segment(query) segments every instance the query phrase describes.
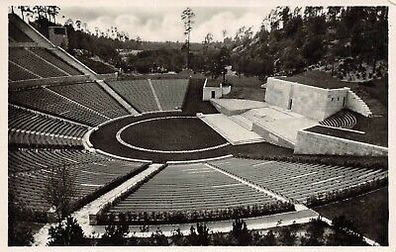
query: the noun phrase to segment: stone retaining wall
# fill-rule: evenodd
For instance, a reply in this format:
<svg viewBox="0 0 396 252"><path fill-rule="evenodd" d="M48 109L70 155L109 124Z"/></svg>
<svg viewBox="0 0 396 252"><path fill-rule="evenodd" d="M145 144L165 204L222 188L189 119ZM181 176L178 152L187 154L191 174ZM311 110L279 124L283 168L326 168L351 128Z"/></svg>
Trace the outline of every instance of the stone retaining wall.
<svg viewBox="0 0 396 252"><path fill-rule="evenodd" d="M366 156L388 156L388 148L371 144L350 140L332 136L330 136L302 130L298 132L297 137L297 142L294 151L295 154L313 154L336 155L343 155Z"/></svg>
<svg viewBox="0 0 396 252"><path fill-rule="evenodd" d="M278 135L276 135L272 132L264 127L254 122L253 121L252 130L252 131L256 133L265 139L265 141L278 146L294 149L294 144Z"/></svg>

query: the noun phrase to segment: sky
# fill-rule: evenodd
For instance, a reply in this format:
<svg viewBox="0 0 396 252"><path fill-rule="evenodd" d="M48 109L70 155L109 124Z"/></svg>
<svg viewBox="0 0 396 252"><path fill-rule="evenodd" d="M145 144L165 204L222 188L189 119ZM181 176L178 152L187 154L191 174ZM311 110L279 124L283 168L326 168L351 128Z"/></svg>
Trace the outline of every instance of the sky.
<svg viewBox="0 0 396 252"><path fill-rule="evenodd" d="M96 26L103 31L115 25L119 31L127 32L131 38L135 38L139 36L142 40L157 41L184 41L185 37L183 33L184 29L181 19L181 13L188 6L115 6L101 6L97 7L89 6L60 6L61 10L58 20L64 23L68 17L75 21L78 19L86 23L92 32ZM271 7L263 6L230 6L226 7L206 6L191 6L192 9L195 14L193 29L191 33L191 42L202 42L207 33L212 33L215 40L223 40L222 30L227 30L227 36L234 36L236 31L243 26L249 27L252 26L253 31L257 31L260 27L263 19L269 14Z"/></svg>

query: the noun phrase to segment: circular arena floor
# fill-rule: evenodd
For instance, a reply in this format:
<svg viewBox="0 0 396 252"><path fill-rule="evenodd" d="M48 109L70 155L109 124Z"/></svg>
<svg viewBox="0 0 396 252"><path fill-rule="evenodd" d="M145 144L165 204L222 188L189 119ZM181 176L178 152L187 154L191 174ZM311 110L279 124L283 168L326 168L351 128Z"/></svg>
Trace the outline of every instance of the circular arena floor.
<svg viewBox="0 0 396 252"><path fill-rule="evenodd" d="M158 113L146 114L135 117L133 116L120 118L101 125L90 136L90 141L94 148L113 155L136 159L150 160L154 162L177 161L185 161L212 158L226 155L231 153L232 146L220 135L195 116L188 116L175 112L173 113Z"/></svg>

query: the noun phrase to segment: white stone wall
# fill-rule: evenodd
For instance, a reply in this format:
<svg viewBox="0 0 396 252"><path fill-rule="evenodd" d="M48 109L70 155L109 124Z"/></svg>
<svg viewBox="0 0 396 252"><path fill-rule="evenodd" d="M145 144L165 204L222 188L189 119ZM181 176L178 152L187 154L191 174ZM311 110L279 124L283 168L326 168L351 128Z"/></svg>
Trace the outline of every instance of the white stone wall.
<svg viewBox="0 0 396 252"><path fill-rule="evenodd" d="M269 77L267 81L266 87L265 98L265 102L280 107L287 110L290 95L292 82L290 82Z"/></svg>
<svg viewBox="0 0 396 252"><path fill-rule="evenodd" d="M292 87L292 96L290 97L292 100L292 106L291 111L305 116L308 118L320 121L324 119L328 101L328 90L305 85L301 85L296 83Z"/></svg>
<svg viewBox="0 0 396 252"><path fill-rule="evenodd" d="M256 123L257 122L253 122L252 127L252 131L256 133L262 137L268 142L275 145L292 149L294 148L294 144L291 142L283 138L282 137L282 136L274 134L272 131L267 129L261 125Z"/></svg>
<svg viewBox="0 0 396 252"><path fill-rule="evenodd" d="M219 87L210 87L206 86L207 82L207 80L206 78L203 88L203 98L202 96L203 101L210 101L208 100L212 99L212 91L216 92L215 93L215 99L221 98L224 95L226 95L230 93L231 91L231 86L222 86L219 82Z"/></svg>
<svg viewBox="0 0 396 252"><path fill-rule="evenodd" d="M314 154L337 155L345 155L368 156L388 156L388 148L370 144L335 137L306 131L299 131L297 135L297 142L294 151L295 154Z"/></svg>
<svg viewBox="0 0 396 252"><path fill-rule="evenodd" d="M280 107L284 109L289 109L291 101L291 111L303 115L308 118L320 121L337 112L343 108L344 98L347 100L348 88L332 89L327 89L310 86L288 81L281 80L273 78L268 78L265 97L265 101L270 104Z"/></svg>
<svg viewBox="0 0 396 252"><path fill-rule="evenodd" d="M327 100L326 107L324 111L324 119L334 114L344 108L344 99L345 101L345 105L346 105L348 97L349 88L342 88L338 89L332 89L328 90L327 95Z"/></svg>
<svg viewBox="0 0 396 252"><path fill-rule="evenodd" d="M207 101L211 99L212 97L212 91L215 91L215 98L217 99L222 97L222 89L219 87L204 87L203 90L203 101Z"/></svg>
<svg viewBox="0 0 396 252"><path fill-rule="evenodd" d="M226 95L230 93L231 91L231 86L223 86L222 89L222 95Z"/></svg>
<svg viewBox="0 0 396 252"><path fill-rule="evenodd" d="M347 97L347 101L346 108L347 108L358 113L363 115L364 116L368 117L372 115L372 113L366 103L358 96L352 91L349 90Z"/></svg>

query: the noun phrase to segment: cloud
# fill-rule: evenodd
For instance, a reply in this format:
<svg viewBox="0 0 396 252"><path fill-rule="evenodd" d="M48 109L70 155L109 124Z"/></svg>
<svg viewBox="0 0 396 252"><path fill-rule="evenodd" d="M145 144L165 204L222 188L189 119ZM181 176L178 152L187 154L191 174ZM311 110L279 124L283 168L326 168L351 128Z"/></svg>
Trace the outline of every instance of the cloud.
<svg viewBox="0 0 396 252"><path fill-rule="evenodd" d="M223 30L226 30L228 36L233 36L240 27L244 26L248 27L253 26L253 30L257 31L259 28L263 18L260 14L252 12L245 13L237 17L234 13L229 11L224 11L226 12L221 12L213 16L208 20L197 26L193 33L192 37L194 41L202 41L205 36L209 32L213 34L214 40L223 40Z"/></svg>
<svg viewBox="0 0 396 252"><path fill-rule="evenodd" d="M79 19L87 23L89 28L93 31L95 27L99 27L103 31L113 26L117 26L118 30L128 32L131 38L141 37L143 40L160 41L184 41L183 26L180 16L184 7L177 6L173 7L143 7L145 6L134 7L128 6L120 8L115 6L109 7L61 7L61 14L74 20ZM191 40L195 42L201 42L207 33L212 33L215 40L222 40L223 36L222 31L226 29L228 36L233 36L239 27L245 26L248 27L253 26L253 30L258 30L264 17L269 13L269 8L245 7L197 7L192 9L196 13L195 22L191 35Z"/></svg>

